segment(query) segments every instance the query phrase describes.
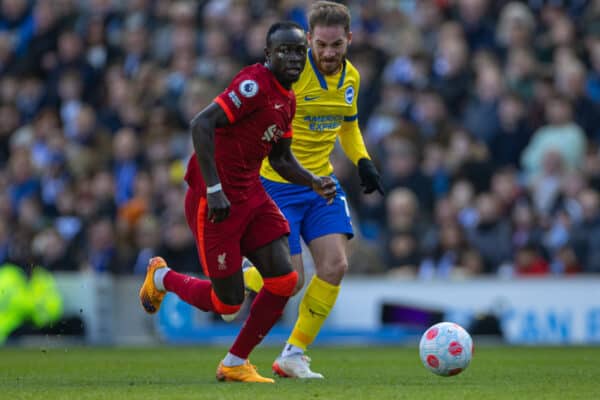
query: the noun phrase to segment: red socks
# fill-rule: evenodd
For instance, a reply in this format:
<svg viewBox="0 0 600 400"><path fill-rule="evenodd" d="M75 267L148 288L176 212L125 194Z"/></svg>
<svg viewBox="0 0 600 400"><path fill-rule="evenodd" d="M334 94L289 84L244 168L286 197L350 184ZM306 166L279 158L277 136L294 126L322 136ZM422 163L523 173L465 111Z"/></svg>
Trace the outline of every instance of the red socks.
<svg viewBox="0 0 600 400"><path fill-rule="evenodd" d="M263 288L256 297L250 309L250 314L241 329L229 352L234 355L247 360L250 353L262 340L281 316L290 296L283 296L273 293ZM171 269L164 277L163 282L165 289L176 294L184 301L204 311L210 311L220 313L217 309L219 305L214 304L212 286L211 282L175 272Z"/></svg>
<svg viewBox="0 0 600 400"><path fill-rule="evenodd" d="M268 291L263 288L258 294L251 306L250 313L247 319L230 350L230 353L241 358L246 359L252 350L260 343L280 317L287 302L290 296L279 296Z"/></svg>
<svg viewBox="0 0 600 400"><path fill-rule="evenodd" d="M164 287L168 291L176 293L182 300L204 311L216 311L211 299L212 287L212 283L208 280L203 280L170 270L165 276L163 280Z"/></svg>

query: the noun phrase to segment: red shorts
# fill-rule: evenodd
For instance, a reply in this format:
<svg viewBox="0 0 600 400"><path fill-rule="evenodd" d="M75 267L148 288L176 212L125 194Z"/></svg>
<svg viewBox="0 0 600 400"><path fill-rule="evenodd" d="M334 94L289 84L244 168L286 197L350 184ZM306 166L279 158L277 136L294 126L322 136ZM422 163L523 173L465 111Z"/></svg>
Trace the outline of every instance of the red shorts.
<svg viewBox="0 0 600 400"><path fill-rule="evenodd" d="M231 205L230 214L226 220L219 223L213 223L207 220L208 211L206 198L193 189L188 189L185 200L185 210L187 222L195 237L196 243L204 274L214 278L223 278L231 275L241 268L242 257L264 246L285 235L289 235L290 231L287 221L274 202L267 196L257 204L240 203Z"/></svg>

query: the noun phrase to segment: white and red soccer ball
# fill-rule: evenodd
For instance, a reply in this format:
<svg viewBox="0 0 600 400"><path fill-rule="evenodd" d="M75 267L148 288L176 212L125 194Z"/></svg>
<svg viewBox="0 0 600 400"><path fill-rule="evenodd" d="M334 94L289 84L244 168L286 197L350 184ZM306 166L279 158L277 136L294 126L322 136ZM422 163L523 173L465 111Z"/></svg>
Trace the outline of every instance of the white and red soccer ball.
<svg viewBox="0 0 600 400"><path fill-rule="evenodd" d="M456 375L465 370L468 366L471 360L473 352L473 342L471 337L467 331L459 325L451 322L442 322L432 326L424 332L419 344L420 357L425 367L432 372L441 376L451 376Z"/></svg>

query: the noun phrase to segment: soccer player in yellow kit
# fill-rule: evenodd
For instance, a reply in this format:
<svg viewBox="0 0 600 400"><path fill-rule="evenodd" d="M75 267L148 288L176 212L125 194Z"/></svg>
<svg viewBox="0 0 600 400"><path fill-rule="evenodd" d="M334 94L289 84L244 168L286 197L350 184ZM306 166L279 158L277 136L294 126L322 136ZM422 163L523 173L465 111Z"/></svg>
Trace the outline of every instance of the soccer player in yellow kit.
<svg viewBox="0 0 600 400"><path fill-rule="evenodd" d="M345 244L354 235L345 195L333 173L329 158L338 137L345 154L357 166L365 194L376 190L383 194L378 172L370 158L363 141L357 118L357 101L360 78L359 72L346 58L347 49L352 37L350 30L350 13L346 6L330 1L317 1L312 5L308 15L309 29L307 36L310 46L306 64L300 78L293 86L297 103L296 113L292 124L294 135L292 151L302 166L318 176L331 175L337 185L337 195L332 202L328 202L307 188L287 182L272 168L267 159L262 163L261 176L264 187L282 211L289 223L291 231L289 241L293 266L298 273L299 279L296 291L300 290L304 283L304 269L302 263L300 237L307 243L315 263L316 274L309 283L299 307L299 315L294 328L281 354L273 363L273 371L281 377L314 378L323 378L322 374L311 371L310 360L304 353L307 347L313 342L334 305L338 295L342 279L348 267ZM247 288L258 292L263 282L255 267L246 266L244 276Z"/></svg>

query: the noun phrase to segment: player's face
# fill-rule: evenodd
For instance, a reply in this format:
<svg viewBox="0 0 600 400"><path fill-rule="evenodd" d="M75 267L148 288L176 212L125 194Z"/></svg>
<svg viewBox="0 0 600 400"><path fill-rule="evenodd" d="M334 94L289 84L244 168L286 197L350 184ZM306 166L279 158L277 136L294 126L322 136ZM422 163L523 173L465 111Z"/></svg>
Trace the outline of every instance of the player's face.
<svg viewBox="0 0 600 400"><path fill-rule="evenodd" d="M308 33L308 39L317 67L322 74L327 75L331 75L336 73L340 70L342 63L346 56L348 46L351 42L352 34L351 32L346 33L344 27L340 25L326 26L322 25L318 25L314 27L313 31Z"/></svg>
<svg viewBox="0 0 600 400"><path fill-rule="evenodd" d="M265 49L266 56L272 72L282 85L287 88L291 87L291 84L298 80L305 64L307 51L307 43L305 35L303 31L299 29L287 29L275 32L271 39L271 47Z"/></svg>

